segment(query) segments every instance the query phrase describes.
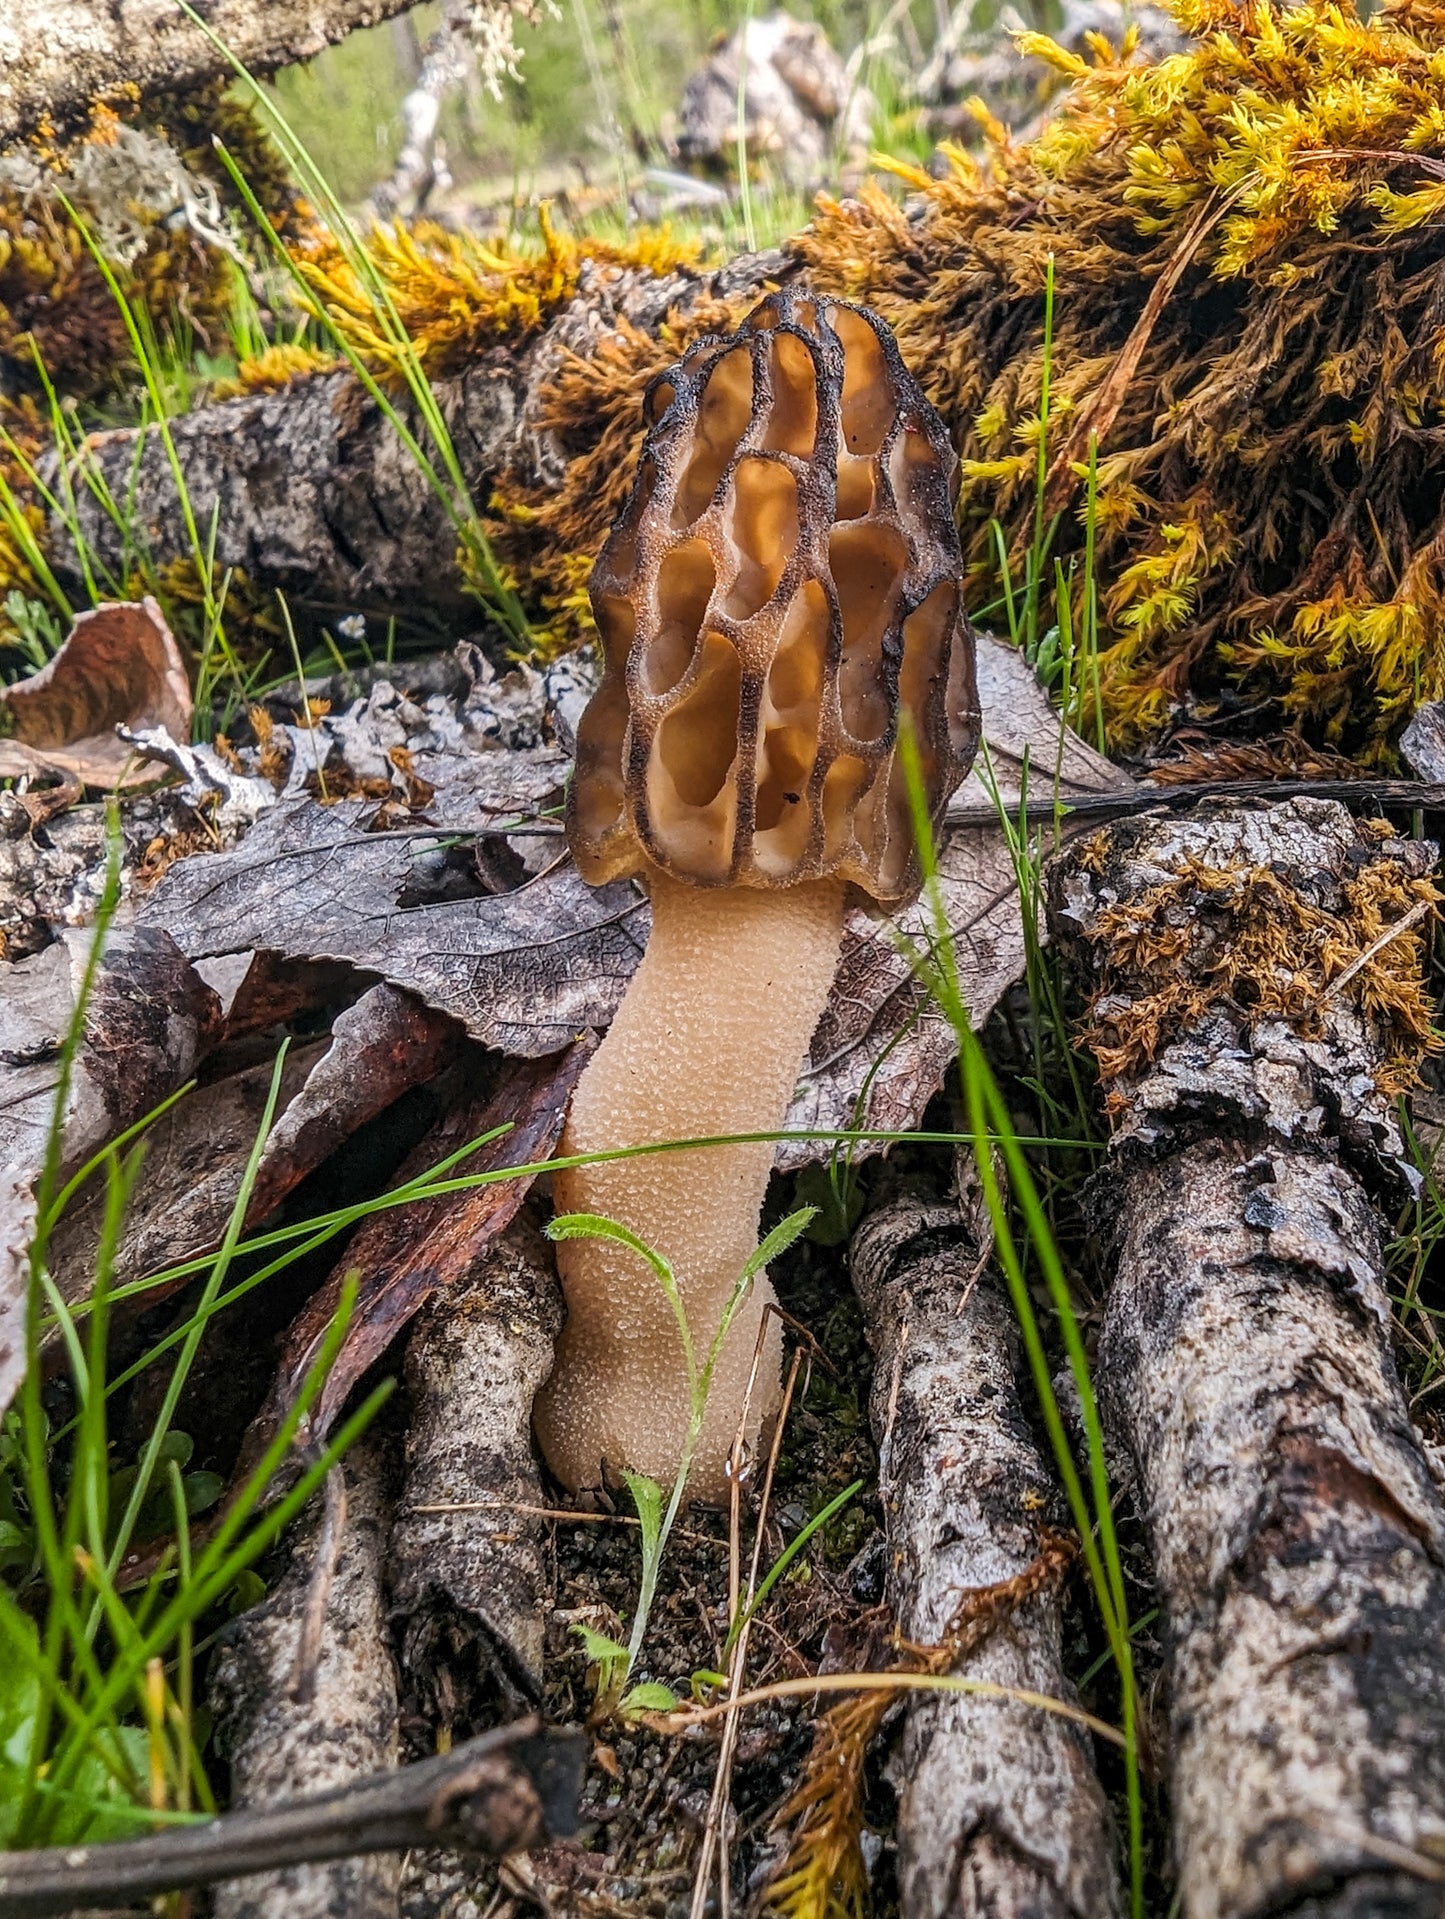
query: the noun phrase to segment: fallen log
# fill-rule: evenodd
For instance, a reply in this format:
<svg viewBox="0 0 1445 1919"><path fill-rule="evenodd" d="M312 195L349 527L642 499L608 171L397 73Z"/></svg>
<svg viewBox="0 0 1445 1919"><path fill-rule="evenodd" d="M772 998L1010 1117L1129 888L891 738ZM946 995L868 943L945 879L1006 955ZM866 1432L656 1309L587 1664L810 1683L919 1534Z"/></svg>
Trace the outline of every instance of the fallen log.
<svg viewBox="0 0 1445 1919"><path fill-rule="evenodd" d="M94 104L108 100L129 103L161 91L184 91L230 73L224 54L179 5L130 0L107 5L92 0L8 0L0 19L0 149L37 131L46 123L59 130L83 122ZM212 32L253 72L263 75L315 56L327 45L410 8L415 0L215 0L200 8Z"/></svg>
<svg viewBox="0 0 1445 1919"><path fill-rule="evenodd" d="M198 524L217 514L216 566L237 569L256 585L283 589L313 604L413 615L418 603L459 609L465 602L454 524L384 413L348 370L301 377L274 391L205 406L170 423L170 435ZM647 334L708 301L749 297L789 269L780 252L739 257L714 273L653 273L584 264L578 292L542 330L515 346L488 348L433 387L473 501L485 506L496 478L506 472L527 484L556 485L568 457L555 435L543 430L543 394L566 353L590 357L600 339L626 325ZM92 435L84 455L94 477L134 504L127 518L143 529L154 562L191 558L169 453L154 428ZM76 524L94 563L124 570L127 537L88 485L76 481ZM78 577L79 563L64 519L57 515L48 528L51 557L61 572ZM424 446L429 436L408 400L398 396L398 410Z"/></svg>
<svg viewBox="0 0 1445 1919"><path fill-rule="evenodd" d="M237 1620L219 1654L209 1690L217 1711L218 1747L230 1759L233 1802L254 1812L320 1789L335 1789L396 1767L399 1751L396 1677L387 1641L382 1562L389 1508L384 1447L367 1438L330 1475L324 1500L315 1501L293 1546L290 1566L270 1596ZM398 1909L400 1855L369 1850L325 1864L312 1860L222 1883L215 1896L215 1919L394 1919Z"/></svg>
<svg viewBox="0 0 1445 1919"><path fill-rule="evenodd" d="M906 1191L867 1215L852 1237L851 1268L876 1360L870 1415L880 1450L879 1491L887 1527L890 1595L902 1638L928 1647L950 1639L971 1593L1025 1579L1040 1561L1048 1519L1061 1517L1062 1498L1023 1418L1015 1380L1016 1337L1009 1307L987 1265L990 1239L979 1208L970 1219L957 1203ZM906 1919L1025 1914L1031 1919L1108 1919L1120 1909L1110 1819L1084 1731L1058 1716L989 1697L920 1694L910 1706L894 1770L900 1785L898 1832L900 1897ZM952 1670L999 1685L1066 1699L1057 1581L1044 1581L1018 1605L1003 1610Z"/></svg>
<svg viewBox="0 0 1445 1919"><path fill-rule="evenodd" d="M1298 800L1257 813L1234 805L1188 819L1156 818L1123 823L1075 843L1050 879L1053 925L1091 990L1091 1036L1117 1129L1098 1199L1113 1228L1116 1264L1096 1364L1104 1416L1134 1459L1166 1630L1176 1864L1185 1919L1254 1919L1268 1911L1331 1919L1438 1914L1442 1873L1433 1855L1445 1826L1445 1512L1407 1411L1393 1360L1380 1240L1365 1183L1385 1180L1400 1146L1390 1095L1428 1028L1418 930L1434 848L1395 840L1331 802Z"/></svg>
<svg viewBox="0 0 1445 1919"><path fill-rule="evenodd" d="M229 1814L197 1826L160 1832L137 1841L0 1855L0 1908L8 1919L47 1919L87 1902L92 1909L118 1910L154 1893L202 1886L239 1875L366 1853L444 1847L498 1857L574 1833L585 1746L584 1736L575 1730L545 1728L531 1717L469 1741L452 1752L324 1794L269 1808Z"/></svg>
<svg viewBox="0 0 1445 1919"><path fill-rule="evenodd" d="M388 1550L390 1601L405 1686L428 1717L448 1729L475 1723L498 1697L511 1707L541 1703L544 1628L554 1600L540 1512L547 1505L531 1437L531 1410L536 1391L550 1371L563 1308L550 1249L526 1218L521 1216L486 1250L464 1282L437 1295L412 1332L404 1365L409 1407L404 1479Z"/></svg>

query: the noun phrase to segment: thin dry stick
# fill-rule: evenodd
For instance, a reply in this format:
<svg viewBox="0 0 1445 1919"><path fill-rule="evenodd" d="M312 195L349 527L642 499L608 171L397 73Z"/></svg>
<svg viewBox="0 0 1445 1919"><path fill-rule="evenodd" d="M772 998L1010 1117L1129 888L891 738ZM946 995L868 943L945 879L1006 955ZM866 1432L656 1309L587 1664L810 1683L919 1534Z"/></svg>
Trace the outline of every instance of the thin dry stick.
<svg viewBox="0 0 1445 1919"><path fill-rule="evenodd" d="M503 1510L560 1522L573 1522L581 1524L613 1524L638 1528L641 1521L630 1515L538 1506L521 1502L497 1499L417 1504L405 1508L405 1516L441 1515ZM679 1528L674 1530L676 1537L719 1548L725 1547L726 1542L714 1536Z"/></svg>
<svg viewBox="0 0 1445 1919"><path fill-rule="evenodd" d="M1420 899L1395 924L1390 927L1367 949L1346 967L1342 973L1328 985L1320 996L1321 1004L1338 995L1380 952L1403 933L1435 910L1435 903L1428 899Z"/></svg>
<svg viewBox="0 0 1445 1919"><path fill-rule="evenodd" d="M314 1697L328 1602L347 1522L348 1504L343 1470L338 1463L327 1474L324 1490L324 1516L310 1573L289 1691L293 1700L300 1705L309 1705Z"/></svg>
<svg viewBox="0 0 1445 1919"><path fill-rule="evenodd" d="M483 1735L446 1754L307 1798L232 1813L125 1842L0 1855L0 1911L9 1919L44 1919L83 1907L116 1909L155 1893L207 1885L289 1865L437 1845L495 1856L573 1834L587 1742L578 1731L547 1729L534 1717Z"/></svg>

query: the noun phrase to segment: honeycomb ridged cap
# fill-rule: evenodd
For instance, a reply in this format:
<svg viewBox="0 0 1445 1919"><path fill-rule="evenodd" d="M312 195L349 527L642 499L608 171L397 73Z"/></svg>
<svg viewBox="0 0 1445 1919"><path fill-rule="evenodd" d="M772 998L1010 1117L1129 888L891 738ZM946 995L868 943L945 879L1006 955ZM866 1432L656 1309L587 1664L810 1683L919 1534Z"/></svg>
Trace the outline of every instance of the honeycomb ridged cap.
<svg viewBox="0 0 1445 1919"><path fill-rule="evenodd" d="M911 713L930 813L935 820L969 768L980 735L973 634L961 607L961 554L953 511L958 465L941 420L903 364L887 325L865 308L796 291L768 297L728 339L701 341L644 396L649 428L632 493L596 563L589 592L604 651L604 676L581 721L567 827L580 872L595 885L654 866L700 885L743 884L768 889L836 875L887 905L911 896L920 877L898 736L900 711Z"/></svg>

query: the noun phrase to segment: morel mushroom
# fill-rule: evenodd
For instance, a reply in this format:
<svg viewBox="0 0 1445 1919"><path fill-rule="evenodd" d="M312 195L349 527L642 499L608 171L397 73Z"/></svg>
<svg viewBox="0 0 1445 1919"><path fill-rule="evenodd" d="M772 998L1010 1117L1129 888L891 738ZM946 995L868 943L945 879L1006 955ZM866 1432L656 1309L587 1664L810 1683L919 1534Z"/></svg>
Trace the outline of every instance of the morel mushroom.
<svg viewBox="0 0 1445 1919"><path fill-rule="evenodd" d="M580 723L567 831L581 873L595 885L629 874L646 880L654 915L649 945L615 1019L575 1092L562 1152L578 1153L779 1128L836 969L847 889L893 906L917 889L918 866L899 740L900 715L909 714L934 819L968 769L979 736L972 633L961 608L961 557L953 515L957 463L942 426L876 315L845 303L780 292L758 307L733 337L699 343L644 396L648 431L633 492L595 567L590 595L605 651L605 674ZM613 1240L577 1239L558 1246L567 1317L553 1373L537 1401L537 1429L550 1467L573 1490L630 1468L667 1481L680 1461L690 1411L684 1357L670 1306L646 1262ZM558 1172L553 1183L558 1210L606 1214L627 1226L671 1263L700 1361L756 1242L773 1145L761 1143L652 1155ZM728 1334L714 1376L690 1485L693 1496L720 1495L770 1288L761 1274ZM776 1405L779 1367L775 1316L749 1411L749 1438Z"/></svg>

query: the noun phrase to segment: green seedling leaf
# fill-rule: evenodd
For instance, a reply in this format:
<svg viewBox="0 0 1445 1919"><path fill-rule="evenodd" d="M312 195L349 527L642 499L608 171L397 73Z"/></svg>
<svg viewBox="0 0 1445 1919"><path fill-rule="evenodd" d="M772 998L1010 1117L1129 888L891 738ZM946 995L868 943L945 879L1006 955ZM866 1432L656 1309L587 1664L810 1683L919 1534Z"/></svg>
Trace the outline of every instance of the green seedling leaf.
<svg viewBox="0 0 1445 1919"><path fill-rule="evenodd" d="M580 1622L572 1622L571 1631L579 1638L588 1661L601 1667L610 1663L627 1662L629 1649L618 1641Z"/></svg>
<svg viewBox="0 0 1445 1919"><path fill-rule="evenodd" d="M698 1375L692 1338L673 1269L666 1259L622 1223L601 1214L565 1214L554 1218L544 1230L555 1242L578 1238L603 1238L624 1246L644 1260L651 1269L668 1300L678 1327L691 1391L695 1392Z"/></svg>
<svg viewBox="0 0 1445 1919"><path fill-rule="evenodd" d="M644 1557L655 1555L659 1547L662 1519L663 1488L648 1477L628 1471L624 1475L625 1482L634 1502L640 1524Z"/></svg>
<svg viewBox="0 0 1445 1919"><path fill-rule="evenodd" d="M807 1229L806 1238L827 1249L846 1243L862 1210L863 1196L856 1183L845 1171L836 1181L831 1167L815 1163L807 1166L798 1175L795 1188L797 1197L815 1208L815 1215Z"/></svg>
<svg viewBox="0 0 1445 1919"><path fill-rule="evenodd" d="M694 1700L701 1704L709 1703L709 1694L728 1686L728 1674L704 1668L695 1669L690 1678L690 1689Z"/></svg>
<svg viewBox="0 0 1445 1919"><path fill-rule="evenodd" d="M267 1588L263 1578L251 1568L247 1568L238 1577L226 1602L228 1614L234 1617L260 1602L265 1597Z"/></svg>
<svg viewBox="0 0 1445 1919"><path fill-rule="evenodd" d="M765 1237L745 1265L742 1277L744 1283L748 1282L792 1245L810 1227L818 1212L817 1206L805 1205L788 1216Z"/></svg>
<svg viewBox="0 0 1445 1919"><path fill-rule="evenodd" d="M620 1708L624 1715L647 1711L668 1712L675 1710L680 1702L677 1694L661 1682L642 1682L629 1689L620 1702Z"/></svg>

